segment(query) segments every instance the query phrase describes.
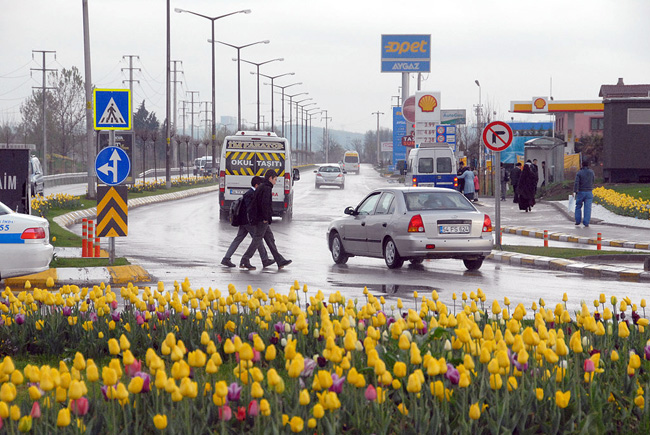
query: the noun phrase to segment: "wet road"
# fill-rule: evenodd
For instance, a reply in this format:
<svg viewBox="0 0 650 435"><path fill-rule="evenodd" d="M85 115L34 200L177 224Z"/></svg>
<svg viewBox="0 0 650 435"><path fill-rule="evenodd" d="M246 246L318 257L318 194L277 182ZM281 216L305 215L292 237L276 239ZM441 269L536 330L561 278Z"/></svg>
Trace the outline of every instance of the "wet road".
<svg viewBox="0 0 650 435"><path fill-rule="evenodd" d="M522 302L528 307L542 296L549 303L559 303L565 291L569 296L569 305L578 309L581 299L590 304L602 292L608 295L628 296L635 302L649 296L648 284L589 278L569 273L516 267L486 260L479 271L468 272L460 260L427 260L420 266L405 266L398 270L389 270L382 259L351 258L346 265L334 265L327 247L325 233L330 221L342 215L347 205L356 205L369 191L386 183L370 166L364 165L359 175L347 175L345 190L326 187L317 190L314 186L314 175L311 169L301 170L302 179L295 184L294 220L288 225L276 220L272 226L280 252L294 262L282 271L273 266L262 271L259 257L255 256L251 262L259 269L252 271L225 268L219 264L237 229L218 219L217 194L210 194L133 209L129 214L129 237L116 239L116 254L142 266L168 288L188 277L193 287L226 289L230 282L242 291L248 285L265 290L272 288L285 292L297 279L301 286L306 283L311 293L320 289L327 294L339 290L347 297L363 299L362 291L365 285L375 295L384 295L388 300L411 299L413 290L429 295L435 288L443 301L451 303L453 293L471 292L480 288L487 294L488 302L508 296L513 303ZM249 242L249 237L240 246L232 260L237 264ZM492 215L494 209L488 205L478 205L480 209ZM514 224L519 218L515 216L507 224Z"/></svg>

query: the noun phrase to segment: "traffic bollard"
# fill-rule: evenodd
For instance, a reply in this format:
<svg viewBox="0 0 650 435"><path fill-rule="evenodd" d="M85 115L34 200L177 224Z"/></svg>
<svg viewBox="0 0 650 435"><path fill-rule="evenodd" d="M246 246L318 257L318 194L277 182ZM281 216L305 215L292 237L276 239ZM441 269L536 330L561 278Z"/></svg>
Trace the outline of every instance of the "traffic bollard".
<svg viewBox="0 0 650 435"><path fill-rule="evenodd" d="M82 258L88 257L87 256L87 218L83 218L82 221Z"/></svg>
<svg viewBox="0 0 650 435"><path fill-rule="evenodd" d="M88 220L88 234L87 251L88 257L93 257L94 255L93 239L92 235L94 234L94 221L92 220Z"/></svg>
<svg viewBox="0 0 650 435"><path fill-rule="evenodd" d="M95 254L94 256L98 258L100 257L100 239L95 233L95 244L94 246L95 250Z"/></svg>
<svg viewBox="0 0 650 435"><path fill-rule="evenodd" d="M549 246L548 243L548 230L544 230L544 247L548 247Z"/></svg>
<svg viewBox="0 0 650 435"><path fill-rule="evenodd" d="M602 235L599 231L597 234L597 250L601 250L602 236Z"/></svg>

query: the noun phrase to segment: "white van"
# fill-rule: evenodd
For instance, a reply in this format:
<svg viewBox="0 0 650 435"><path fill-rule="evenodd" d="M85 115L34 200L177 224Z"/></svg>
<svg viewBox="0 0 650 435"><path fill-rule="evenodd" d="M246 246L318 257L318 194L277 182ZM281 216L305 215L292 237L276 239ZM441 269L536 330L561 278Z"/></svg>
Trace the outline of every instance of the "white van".
<svg viewBox="0 0 650 435"><path fill-rule="evenodd" d="M225 137L221 152L219 179L219 195L220 219L228 221L230 204L245 193L250 188L252 176L264 177L265 172L269 169L275 169L278 174L279 179L272 191L273 199L273 215L282 217L284 221L291 221L293 213L293 183L300 179L299 170L292 167L290 146L286 138L278 137L274 132L240 131L235 135Z"/></svg>
<svg viewBox="0 0 650 435"><path fill-rule="evenodd" d="M359 165L360 163L359 153L355 151L346 151L341 166L346 172L354 172L359 175L360 169Z"/></svg>
<svg viewBox="0 0 650 435"><path fill-rule="evenodd" d="M437 187L444 187L454 189L458 187L457 172L457 165L453 151L447 144L424 143L409 151L407 156L406 165L403 175L405 175L404 184L408 186Z"/></svg>

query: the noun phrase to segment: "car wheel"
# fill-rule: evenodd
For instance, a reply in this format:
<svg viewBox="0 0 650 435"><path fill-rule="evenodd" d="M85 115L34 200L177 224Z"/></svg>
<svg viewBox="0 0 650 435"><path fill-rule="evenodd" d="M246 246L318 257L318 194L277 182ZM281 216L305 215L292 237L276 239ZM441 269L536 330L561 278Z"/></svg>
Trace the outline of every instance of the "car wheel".
<svg viewBox="0 0 650 435"><path fill-rule="evenodd" d="M419 265L423 263L423 259L421 258L410 259L410 263L414 265Z"/></svg>
<svg viewBox="0 0 650 435"><path fill-rule="evenodd" d="M469 260L470 259L464 259L463 262L466 268L471 271L478 270L482 265L484 259L482 256L481 258Z"/></svg>
<svg viewBox="0 0 650 435"><path fill-rule="evenodd" d="M330 248L333 260L337 264L345 264L348 260L349 256L345 252L341 239L338 233L334 233L334 234L331 238L330 244Z"/></svg>
<svg viewBox="0 0 650 435"><path fill-rule="evenodd" d="M292 207L291 207L283 214L282 218L282 222L284 223L288 223L292 221L293 214L292 211Z"/></svg>
<svg viewBox="0 0 650 435"><path fill-rule="evenodd" d="M316 184L315 183L315 188L318 189L320 188L320 185Z"/></svg>
<svg viewBox="0 0 650 435"><path fill-rule="evenodd" d="M389 238L386 242L384 246L384 258L387 266L391 269L395 269L400 268L403 264L404 260L400 256L393 240Z"/></svg>
<svg viewBox="0 0 650 435"><path fill-rule="evenodd" d="M343 185L340 186L342 187L340 187L342 191L345 187L344 183Z"/></svg>
<svg viewBox="0 0 650 435"><path fill-rule="evenodd" d="M225 211L221 209L220 208L219 214L220 220L223 221L229 221L229 212Z"/></svg>

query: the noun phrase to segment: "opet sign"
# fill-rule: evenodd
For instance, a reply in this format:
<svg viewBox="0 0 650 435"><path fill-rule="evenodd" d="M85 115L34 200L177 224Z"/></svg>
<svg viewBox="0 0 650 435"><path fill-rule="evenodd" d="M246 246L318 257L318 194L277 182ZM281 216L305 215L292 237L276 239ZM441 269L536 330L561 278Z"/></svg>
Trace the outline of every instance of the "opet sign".
<svg viewBox="0 0 650 435"><path fill-rule="evenodd" d="M381 72L430 72L431 48L431 34L427 35L382 35L381 40Z"/></svg>

